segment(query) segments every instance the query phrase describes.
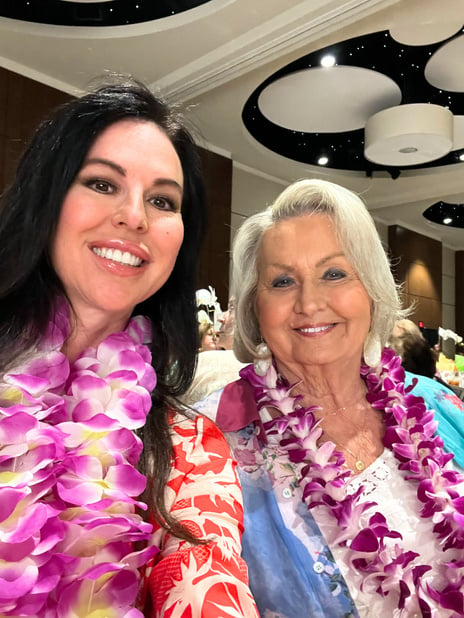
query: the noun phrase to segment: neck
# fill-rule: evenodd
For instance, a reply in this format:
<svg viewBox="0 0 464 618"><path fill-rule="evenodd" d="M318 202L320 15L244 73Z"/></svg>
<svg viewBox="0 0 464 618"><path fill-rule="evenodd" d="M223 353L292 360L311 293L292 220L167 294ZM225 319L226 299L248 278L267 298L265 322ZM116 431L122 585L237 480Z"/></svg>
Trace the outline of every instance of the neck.
<svg viewBox="0 0 464 618"><path fill-rule="evenodd" d="M80 355L82 351L91 346L96 347L108 336L113 333L122 331L126 327L127 319L118 318L118 319L109 320L107 315L103 320L100 316L94 316L83 321L77 316L71 316L71 332L63 345L62 351L71 363Z"/></svg>
<svg viewBox="0 0 464 618"><path fill-rule="evenodd" d="M278 372L286 379L289 384L296 384L291 393L303 396L301 400L305 406L317 406L328 413L359 404L360 402L365 403L366 386L360 375L360 364L352 363L348 366L303 366L291 366L277 361Z"/></svg>

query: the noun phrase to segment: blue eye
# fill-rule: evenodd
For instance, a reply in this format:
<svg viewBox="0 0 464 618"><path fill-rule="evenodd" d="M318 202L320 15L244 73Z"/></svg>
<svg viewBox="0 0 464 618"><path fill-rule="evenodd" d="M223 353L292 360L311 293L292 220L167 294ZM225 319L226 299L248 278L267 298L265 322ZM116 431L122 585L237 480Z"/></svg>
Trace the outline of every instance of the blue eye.
<svg viewBox="0 0 464 618"><path fill-rule="evenodd" d="M335 281L346 278L346 274L343 270L330 268L326 271L323 276L323 279L331 281Z"/></svg>
<svg viewBox="0 0 464 618"><path fill-rule="evenodd" d="M294 280L287 276L283 276L276 279L272 282L272 287L279 288L286 287L290 286L293 282L293 281Z"/></svg>

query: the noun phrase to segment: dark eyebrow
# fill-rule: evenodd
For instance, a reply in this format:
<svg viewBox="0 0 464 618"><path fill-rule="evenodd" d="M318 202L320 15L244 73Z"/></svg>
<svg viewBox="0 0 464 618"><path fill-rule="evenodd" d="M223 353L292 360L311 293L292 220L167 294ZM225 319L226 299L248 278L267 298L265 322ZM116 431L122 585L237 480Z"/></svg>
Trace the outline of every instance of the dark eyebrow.
<svg viewBox="0 0 464 618"><path fill-rule="evenodd" d="M123 167L112 161L103 158L95 157L94 158L86 159L83 164L83 167L94 164L100 164L105 165L111 168L115 171L122 176L126 177L126 171ZM183 187L176 181L172 179L168 178L157 178L153 183L153 187L162 186L171 186L175 189L178 190L181 195L183 195Z"/></svg>
<svg viewBox="0 0 464 618"><path fill-rule="evenodd" d="M102 158L95 157L95 158L86 159L83 164L83 167L93 164L102 164L110 167L122 176L126 176L126 171L124 168L110 160Z"/></svg>

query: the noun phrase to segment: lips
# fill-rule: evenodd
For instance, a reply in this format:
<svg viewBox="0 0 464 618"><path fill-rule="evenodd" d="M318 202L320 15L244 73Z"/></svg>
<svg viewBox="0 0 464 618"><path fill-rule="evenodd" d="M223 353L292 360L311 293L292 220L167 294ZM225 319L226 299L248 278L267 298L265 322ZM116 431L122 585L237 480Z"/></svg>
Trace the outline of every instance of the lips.
<svg viewBox="0 0 464 618"><path fill-rule="evenodd" d="M146 263L150 261L150 256L147 250L143 247L136 243L115 239L98 242L91 243L90 248L93 253L99 257L113 263L134 268L139 268Z"/></svg>

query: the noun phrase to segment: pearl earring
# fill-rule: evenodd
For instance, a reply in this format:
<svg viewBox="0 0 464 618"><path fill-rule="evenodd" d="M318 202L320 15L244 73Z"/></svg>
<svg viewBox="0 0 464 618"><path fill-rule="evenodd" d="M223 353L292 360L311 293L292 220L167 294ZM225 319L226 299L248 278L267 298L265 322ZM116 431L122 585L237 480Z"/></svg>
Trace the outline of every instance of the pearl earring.
<svg viewBox="0 0 464 618"><path fill-rule="evenodd" d="M382 352L380 339L378 335L374 334L370 331L367 336L364 342L363 350L363 354L364 360L367 365L371 367L376 367L380 363L381 357Z"/></svg>
<svg viewBox="0 0 464 618"><path fill-rule="evenodd" d="M270 349L266 343L262 342L256 346L256 355L253 362L254 366L255 373L260 376L265 376L270 367L272 363L272 354Z"/></svg>

